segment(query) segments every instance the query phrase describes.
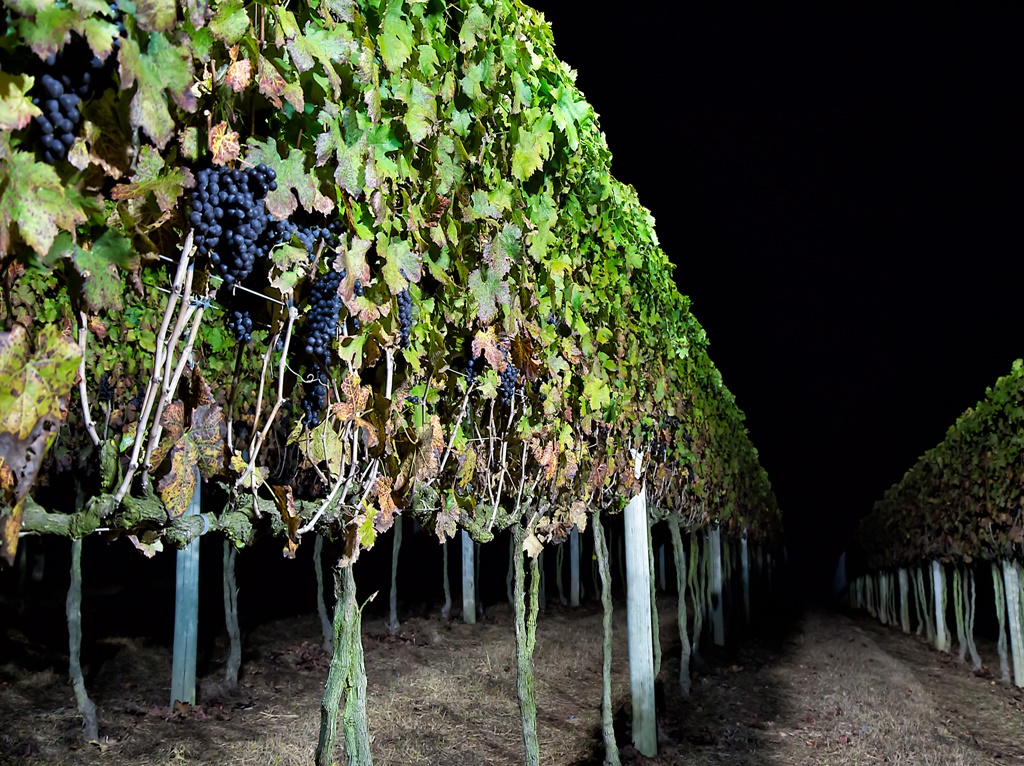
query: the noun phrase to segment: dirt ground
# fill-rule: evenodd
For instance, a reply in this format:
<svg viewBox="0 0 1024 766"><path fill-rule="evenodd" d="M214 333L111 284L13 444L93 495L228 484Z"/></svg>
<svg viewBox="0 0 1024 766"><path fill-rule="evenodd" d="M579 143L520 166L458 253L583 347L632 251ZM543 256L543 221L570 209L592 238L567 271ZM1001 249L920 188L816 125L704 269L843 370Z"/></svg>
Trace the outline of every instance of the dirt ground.
<svg viewBox="0 0 1024 766"><path fill-rule="evenodd" d="M704 663L694 671L692 698L683 701L676 684L679 650L674 635L674 600L667 597L660 606L665 657L659 703L661 738L658 757L649 760L623 747L624 765L705 764L840 766L879 763L974 765L1024 762L1024 720L1021 693L983 673L976 674L921 642L860 617L815 612L780 630L763 630L727 650L707 651ZM138 638L106 638L86 652L88 689L99 708L102 745L83 743L66 670L66 656L50 653L9 628L0 662L0 764L309 764L316 738L319 700L328 660L320 648L319 623L313 617L265 623L244 636L242 684L235 693L220 696L216 689L220 669L213 662L196 708L167 711L170 649ZM511 612L498 605L475 627L432 619L407 619L399 638L388 637L380 620L363 624L374 762L406 766L521 764L523 754L515 696ZM573 612L555 608L541 616L536 653L538 714L543 764L582 766L602 763L599 732L600 676L600 613L592 607ZM628 707L624 609L617 609L614 679L619 743L628 743Z"/></svg>

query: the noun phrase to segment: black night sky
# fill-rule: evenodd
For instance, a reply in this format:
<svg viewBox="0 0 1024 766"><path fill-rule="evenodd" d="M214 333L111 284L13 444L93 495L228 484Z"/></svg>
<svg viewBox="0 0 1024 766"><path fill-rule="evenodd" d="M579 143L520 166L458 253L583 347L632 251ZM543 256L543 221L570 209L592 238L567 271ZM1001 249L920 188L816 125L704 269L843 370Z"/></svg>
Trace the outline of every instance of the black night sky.
<svg viewBox="0 0 1024 766"><path fill-rule="evenodd" d="M823 587L857 520L946 430L1024 350L1021 334L1024 287L1020 181L1024 176L1024 111L1020 88L1020 18L827 20L804 18L796 22L688 16L664 3L633 2L608 15L567 2L533 2L553 25L557 54L578 72L577 83L598 113L613 154L615 176L635 187L656 218L661 244L677 267L677 283L711 338L711 355L742 407L785 514L791 560Z"/></svg>

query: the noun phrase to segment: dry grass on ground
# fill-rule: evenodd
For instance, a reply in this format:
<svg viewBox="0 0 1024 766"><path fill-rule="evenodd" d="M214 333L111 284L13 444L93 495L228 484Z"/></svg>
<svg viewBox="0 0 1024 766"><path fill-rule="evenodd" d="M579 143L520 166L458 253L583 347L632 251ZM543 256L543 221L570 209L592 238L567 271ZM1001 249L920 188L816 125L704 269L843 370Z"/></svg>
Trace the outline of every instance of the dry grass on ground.
<svg viewBox="0 0 1024 766"><path fill-rule="evenodd" d="M707 662L695 670L692 698L681 700L677 688L678 645L674 640L674 604L668 598L661 604L663 645L667 647L659 707L662 736L658 758L647 759L624 747L624 765L849 766L878 763L968 766L1024 762L1024 722L1019 691L972 672L917 640L863 619L817 614L806 617L796 630L764 631L726 652L708 650ZM327 659L319 647L319 623L310 618L265 624L246 636L242 688L224 697L215 696L217 677L206 679L202 706L173 713L164 709L170 665L170 649L134 639L107 639L92 648L88 677L91 693L99 705L103 748L83 743L63 659L10 635L0 675L0 764L250 764L287 766L311 763ZM475 626L424 619L407 619L399 638L388 637L381 621L367 621L364 628L374 760L383 766L522 764L523 753L514 685L514 649L509 608L492 608L484 622ZM538 713L543 763L558 766L601 764L598 732L600 688L600 614L588 608L576 613L554 610L541 618L536 654ZM627 682L624 609L617 610L614 680L621 742L626 742Z"/></svg>

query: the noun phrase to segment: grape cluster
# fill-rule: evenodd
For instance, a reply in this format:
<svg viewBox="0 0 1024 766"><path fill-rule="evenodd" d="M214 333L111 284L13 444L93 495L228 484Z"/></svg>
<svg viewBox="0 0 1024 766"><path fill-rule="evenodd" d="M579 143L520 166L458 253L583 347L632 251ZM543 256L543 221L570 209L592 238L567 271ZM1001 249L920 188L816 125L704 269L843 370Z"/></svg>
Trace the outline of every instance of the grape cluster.
<svg viewBox="0 0 1024 766"><path fill-rule="evenodd" d="M193 193L189 220L196 232L195 242L200 254L207 255L229 287L245 279L252 270L257 258L267 256L271 244L263 236L268 224L275 220L265 209L263 200L268 192L277 189L276 172L262 163L254 168L243 170L220 167L205 168L196 172L197 190Z"/></svg>
<svg viewBox="0 0 1024 766"><path fill-rule="evenodd" d="M98 399L102 402L110 402L113 400L115 393L115 386L111 382L109 372L104 372L101 377L99 384Z"/></svg>
<svg viewBox="0 0 1024 766"><path fill-rule="evenodd" d="M412 325L412 299L408 289L398 292L397 299L399 322L399 344L401 348L408 348L410 344L410 336Z"/></svg>
<svg viewBox="0 0 1024 766"><path fill-rule="evenodd" d="M239 311L235 310L230 313L228 320L228 326L237 341L241 343L249 343L252 339L251 333L253 328L253 323L249 311Z"/></svg>
<svg viewBox="0 0 1024 766"><path fill-rule="evenodd" d="M33 91L33 103L43 111L34 120L43 161L49 164L65 159L76 138L78 126L82 122L81 103L92 95L97 83L109 81L117 56L111 53L104 61L95 56L84 39L76 33L62 50L46 58L42 63L43 70L37 78ZM109 11L122 37L126 33L117 5L109 4ZM114 40L115 49L120 43L120 36Z"/></svg>
<svg viewBox="0 0 1024 766"><path fill-rule="evenodd" d="M329 362L331 345L337 334L339 314L342 303L337 291L344 273L334 271L330 271L318 278L313 286L310 298L311 310L306 319L306 353L325 362Z"/></svg>
<svg viewBox="0 0 1024 766"><path fill-rule="evenodd" d="M465 375L467 387L472 387L476 381L479 375L483 370L485 358L479 354L471 356L466 366Z"/></svg>
<svg viewBox="0 0 1024 766"><path fill-rule="evenodd" d="M547 396L541 390L544 383L548 382L551 378L551 374L545 374L537 377L532 384L532 390L534 394L538 396L539 400L542 402L546 401Z"/></svg>
<svg viewBox="0 0 1024 766"><path fill-rule="evenodd" d="M517 391L519 378L519 372L506 355L506 363L504 368L499 374L500 381L499 390L499 395L502 402L507 404L512 402Z"/></svg>
<svg viewBox="0 0 1024 766"><path fill-rule="evenodd" d="M310 428L316 428L320 422L320 417L326 405L329 379L327 373L320 370L314 382L304 384L305 391L301 403L304 414L303 423Z"/></svg>
<svg viewBox="0 0 1024 766"><path fill-rule="evenodd" d="M279 221L275 219L266 228L265 240L268 248L279 243L289 243L295 238L304 246L311 260L316 256L317 245L322 239L327 246L334 247L339 243L344 224L339 218L324 226L312 223L298 223L287 219Z"/></svg>

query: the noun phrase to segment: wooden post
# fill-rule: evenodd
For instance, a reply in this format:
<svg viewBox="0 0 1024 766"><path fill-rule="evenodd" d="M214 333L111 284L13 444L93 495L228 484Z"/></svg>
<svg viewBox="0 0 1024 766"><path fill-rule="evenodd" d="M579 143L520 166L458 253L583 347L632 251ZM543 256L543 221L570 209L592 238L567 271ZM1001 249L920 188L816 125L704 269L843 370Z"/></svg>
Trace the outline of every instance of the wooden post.
<svg viewBox="0 0 1024 766"><path fill-rule="evenodd" d="M711 559L711 577L710 588L711 614L713 629L713 639L716 646L725 646L722 559L721 529L709 530L709 536Z"/></svg>
<svg viewBox="0 0 1024 766"><path fill-rule="evenodd" d="M657 743L651 609L646 498L646 487L627 504L624 512L627 601L628 647L632 710L633 742L638 752L647 757L654 757L657 753Z"/></svg>
<svg viewBox="0 0 1024 766"><path fill-rule="evenodd" d="M476 607L474 573L474 543L467 530L462 530L462 583L463 617L464 622L468 624L476 624Z"/></svg>
<svg viewBox="0 0 1024 766"><path fill-rule="evenodd" d="M172 669L171 696L170 704L172 708L177 700L194 706L196 698L196 664L198 629L200 537L196 537L183 549L176 552L176 590ZM201 482L197 473L196 487L190 504L184 515L188 516L199 515L201 511Z"/></svg>
<svg viewBox="0 0 1024 766"><path fill-rule="evenodd" d="M580 544L578 527L574 526L570 533L570 606L575 607L579 607L580 603Z"/></svg>

